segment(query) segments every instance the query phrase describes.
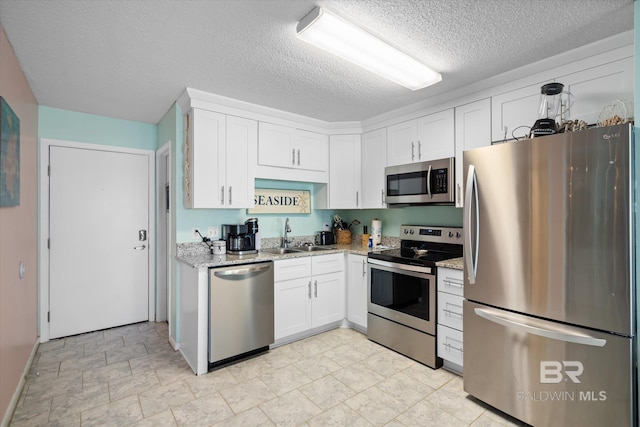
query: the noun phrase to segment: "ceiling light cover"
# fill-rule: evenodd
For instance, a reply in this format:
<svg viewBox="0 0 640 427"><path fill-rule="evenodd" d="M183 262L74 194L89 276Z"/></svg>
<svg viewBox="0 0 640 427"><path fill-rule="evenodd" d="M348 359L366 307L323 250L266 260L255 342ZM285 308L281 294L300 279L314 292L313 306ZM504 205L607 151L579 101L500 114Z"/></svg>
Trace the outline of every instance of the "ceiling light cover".
<svg viewBox="0 0 640 427"><path fill-rule="evenodd" d="M439 73L360 28L323 8L317 7L300 21L297 27L297 37L320 48L412 90L418 90L441 81L442 77Z"/></svg>

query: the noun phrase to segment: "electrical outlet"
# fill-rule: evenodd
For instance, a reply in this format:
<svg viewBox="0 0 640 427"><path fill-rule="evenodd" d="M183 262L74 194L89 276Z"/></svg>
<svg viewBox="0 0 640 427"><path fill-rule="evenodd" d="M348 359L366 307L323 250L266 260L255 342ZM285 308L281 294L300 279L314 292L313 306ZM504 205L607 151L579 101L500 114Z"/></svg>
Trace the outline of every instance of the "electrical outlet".
<svg viewBox="0 0 640 427"><path fill-rule="evenodd" d="M209 238L218 238L219 232L217 227L210 226L209 228L208 226L207 234Z"/></svg>
<svg viewBox="0 0 640 427"><path fill-rule="evenodd" d="M193 227L192 230L192 238L196 239L200 239L200 237L197 233L197 231L199 231L198 227Z"/></svg>

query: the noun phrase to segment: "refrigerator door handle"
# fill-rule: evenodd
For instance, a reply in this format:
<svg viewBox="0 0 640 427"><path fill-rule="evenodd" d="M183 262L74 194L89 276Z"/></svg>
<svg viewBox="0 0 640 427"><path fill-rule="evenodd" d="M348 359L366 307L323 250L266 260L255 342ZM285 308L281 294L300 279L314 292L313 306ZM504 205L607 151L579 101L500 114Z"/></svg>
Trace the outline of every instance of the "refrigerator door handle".
<svg viewBox="0 0 640 427"><path fill-rule="evenodd" d="M431 193L431 174L432 166L433 165L429 164L427 175L427 193L431 199L433 196Z"/></svg>
<svg viewBox="0 0 640 427"><path fill-rule="evenodd" d="M476 280L477 264L479 237L479 220L478 197L477 180L475 170L475 166L469 165L466 184L466 191L465 195L464 208L467 214L465 228L464 256L469 283L474 284ZM475 230L475 247L473 247L471 230ZM472 199L475 194L475 208L472 212ZM472 220L475 216L475 227L471 228Z"/></svg>
<svg viewBox="0 0 640 427"><path fill-rule="evenodd" d="M482 308L474 308L475 314L492 322L502 325L511 329L547 338L561 341L598 347L602 347L606 345L606 340L597 338L584 334L567 330L563 331L553 330L548 329L543 326L542 321L517 321L515 315L506 316L498 313L494 310Z"/></svg>

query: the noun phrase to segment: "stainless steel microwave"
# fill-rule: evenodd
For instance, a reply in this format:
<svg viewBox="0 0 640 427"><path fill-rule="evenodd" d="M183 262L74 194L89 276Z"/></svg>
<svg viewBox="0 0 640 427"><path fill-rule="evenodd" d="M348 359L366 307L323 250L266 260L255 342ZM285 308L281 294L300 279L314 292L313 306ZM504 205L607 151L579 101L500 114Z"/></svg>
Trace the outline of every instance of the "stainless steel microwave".
<svg viewBox="0 0 640 427"><path fill-rule="evenodd" d="M406 205L443 204L455 204L455 175L454 171L455 163L455 157L387 167L385 171L386 183L386 201L388 205Z"/></svg>

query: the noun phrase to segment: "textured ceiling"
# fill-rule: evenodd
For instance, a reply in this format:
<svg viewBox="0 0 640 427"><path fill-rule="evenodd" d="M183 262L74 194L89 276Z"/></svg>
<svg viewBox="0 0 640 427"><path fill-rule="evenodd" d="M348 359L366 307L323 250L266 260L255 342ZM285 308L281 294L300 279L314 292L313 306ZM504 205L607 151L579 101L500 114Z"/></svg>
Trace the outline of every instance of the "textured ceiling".
<svg viewBox="0 0 640 427"><path fill-rule="evenodd" d="M327 121L363 120L595 41L633 29L633 0L262 0L156 1L0 0L0 21L16 53L39 104L59 108L156 124L187 86L197 89ZM444 76L442 83L414 92L381 78L296 39L295 30L298 21L316 5L324 6L344 15L430 65Z"/></svg>

